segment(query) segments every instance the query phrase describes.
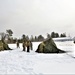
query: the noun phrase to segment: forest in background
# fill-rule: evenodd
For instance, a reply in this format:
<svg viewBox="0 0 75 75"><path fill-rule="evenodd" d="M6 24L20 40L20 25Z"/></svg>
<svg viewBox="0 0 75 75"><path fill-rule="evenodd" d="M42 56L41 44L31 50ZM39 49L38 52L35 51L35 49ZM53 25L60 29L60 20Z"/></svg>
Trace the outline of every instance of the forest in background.
<svg viewBox="0 0 75 75"><path fill-rule="evenodd" d="M18 42L22 43L24 39L25 40L30 40L32 42L37 42L42 41L48 38L52 37L52 38L65 37L66 37L66 33L62 33L60 34L56 32L52 31L54 32L48 33L47 32L46 38L41 34L36 36L31 35L30 38L28 35L22 34L21 38L19 38L19 39L15 37L14 39L13 36L13 31L10 29L8 29L8 31L7 29L5 33L3 32L0 33L0 37L1 39L5 39L7 43L16 43L16 41L20 41Z"/></svg>

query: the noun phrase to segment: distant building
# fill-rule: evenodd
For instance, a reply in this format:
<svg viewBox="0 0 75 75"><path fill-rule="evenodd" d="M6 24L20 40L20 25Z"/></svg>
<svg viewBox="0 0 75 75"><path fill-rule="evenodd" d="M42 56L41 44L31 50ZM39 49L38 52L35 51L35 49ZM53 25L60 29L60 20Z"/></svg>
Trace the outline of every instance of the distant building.
<svg viewBox="0 0 75 75"><path fill-rule="evenodd" d="M75 37L74 36L73 41L75 41Z"/></svg>
<svg viewBox="0 0 75 75"><path fill-rule="evenodd" d="M72 41L74 40L70 37L61 37L59 38L53 38L54 41L58 41L62 42L67 41Z"/></svg>

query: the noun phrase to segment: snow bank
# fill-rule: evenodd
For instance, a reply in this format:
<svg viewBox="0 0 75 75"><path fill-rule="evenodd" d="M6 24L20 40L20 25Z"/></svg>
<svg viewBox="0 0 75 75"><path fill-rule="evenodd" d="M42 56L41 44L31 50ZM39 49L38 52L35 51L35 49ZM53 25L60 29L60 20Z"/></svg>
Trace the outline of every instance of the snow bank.
<svg viewBox="0 0 75 75"><path fill-rule="evenodd" d="M15 50L9 51L1 51L0 54L0 74L25 74L32 75L30 74L36 75L36 74L40 75L49 74L75 74L75 59L70 56L70 55L66 53L56 54L57 53L53 54L46 54L40 53L42 54L35 53L35 49L36 50L38 45L40 42L35 43L37 42L33 43L33 51L30 51L30 53L24 52L22 50L22 44L20 44L20 48L16 48L16 45L15 44L11 44L9 45L11 49L12 48ZM62 43L57 42L56 43L58 47L58 48L67 50L67 51L71 50L69 51L74 52L75 48L75 47L74 43L73 45L72 42L60 42Z"/></svg>

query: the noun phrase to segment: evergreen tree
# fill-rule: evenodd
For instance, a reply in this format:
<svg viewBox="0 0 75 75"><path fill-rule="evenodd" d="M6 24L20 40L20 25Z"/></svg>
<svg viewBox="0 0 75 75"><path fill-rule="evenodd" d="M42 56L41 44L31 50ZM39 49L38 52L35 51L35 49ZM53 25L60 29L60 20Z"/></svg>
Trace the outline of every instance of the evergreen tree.
<svg viewBox="0 0 75 75"><path fill-rule="evenodd" d="M38 41L43 41L44 39L45 38L41 35L38 36Z"/></svg>
<svg viewBox="0 0 75 75"><path fill-rule="evenodd" d="M51 37L50 34L47 33L47 38L49 39Z"/></svg>
<svg viewBox="0 0 75 75"><path fill-rule="evenodd" d="M64 33L59 35L61 36L59 37L66 37L66 34Z"/></svg>
<svg viewBox="0 0 75 75"><path fill-rule="evenodd" d="M25 41L26 39L26 35L24 33L22 36L22 41Z"/></svg>
<svg viewBox="0 0 75 75"><path fill-rule="evenodd" d="M27 34L26 39L27 40L29 40L29 36Z"/></svg>
<svg viewBox="0 0 75 75"><path fill-rule="evenodd" d="M38 37L36 35L35 37L35 41L38 41Z"/></svg>
<svg viewBox="0 0 75 75"><path fill-rule="evenodd" d="M33 41L34 41L33 35L31 35L30 40Z"/></svg>
<svg viewBox="0 0 75 75"><path fill-rule="evenodd" d="M58 33L55 33L55 36L56 38L60 36L59 35Z"/></svg>
<svg viewBox="0 0 75 75"><path fill-rule="evenodd" d="M51 35L52 38L55 38L55 32L52 32Z"/></svg>

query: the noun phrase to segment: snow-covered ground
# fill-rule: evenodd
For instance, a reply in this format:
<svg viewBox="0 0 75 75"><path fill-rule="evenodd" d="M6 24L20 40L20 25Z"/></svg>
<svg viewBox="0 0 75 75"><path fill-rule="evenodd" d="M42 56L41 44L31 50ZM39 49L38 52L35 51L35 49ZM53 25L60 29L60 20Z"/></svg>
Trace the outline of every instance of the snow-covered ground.
<svg viewBox="0 0 75 75"><path fill-rule="evenodd" d="M0 54L0 74L27 74L32 75L30 74L36 75L36 74L40 75L47 74L75 74L75 60L74 56L75 52L75 44L74 46L73 42L69 42L70 41L66 42L55 42L57 45L57 47L63 50L68 51L68 53L54 54L46 54L42 53L38 54L40 53L35 53L35 49L36 51L38 44L41 42L34 42L33 45L33 50L29 52L31 53L23 52L22 49L22 44L20 44L20 48L16 48L16 45L14 44L9 44L10 48L11 48L15 49L11 51L10 50L6 51L1 51Z"/></svg>

